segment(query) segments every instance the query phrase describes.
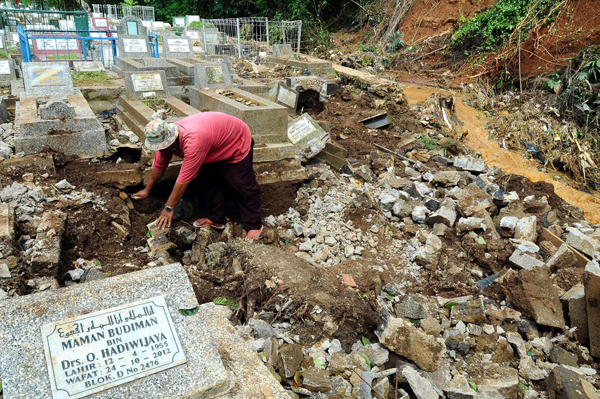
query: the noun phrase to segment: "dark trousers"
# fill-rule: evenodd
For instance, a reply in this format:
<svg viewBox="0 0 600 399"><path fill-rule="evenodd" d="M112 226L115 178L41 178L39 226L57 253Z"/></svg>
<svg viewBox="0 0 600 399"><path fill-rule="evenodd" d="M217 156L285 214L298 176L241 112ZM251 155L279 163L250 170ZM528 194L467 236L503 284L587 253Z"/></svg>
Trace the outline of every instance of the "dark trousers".
<svg viewBox="0 0 600 399"><path fill-rule="evenodd" d="M261 220L261 208L260 189L253 168L253 153L254 141L252 141L250 151L244 159L237 163L225 163L221 162L203 165L200 170L200 178L206 215L214 223L222 224L226 223L223 191L225 182L237 193L237 201L243 225L247 231L260 229L262 225Z"/></svg>

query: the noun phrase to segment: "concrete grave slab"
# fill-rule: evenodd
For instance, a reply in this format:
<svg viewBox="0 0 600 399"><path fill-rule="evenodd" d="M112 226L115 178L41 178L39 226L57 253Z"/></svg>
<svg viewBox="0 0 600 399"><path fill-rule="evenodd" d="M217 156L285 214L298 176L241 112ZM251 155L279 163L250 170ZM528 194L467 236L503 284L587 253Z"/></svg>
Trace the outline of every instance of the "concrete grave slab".
<svg viewBox="0 0 600 399"><path fill-rule="evenodd" d="M58 95L68 95L75 94L69 64L66 62L61 62L43 63L32 62L28 63L23 63L24 86L25 92L20 95L21 98L28 97Z"/></svg>
<svg viewBox="0 0 600 399"><path fill-rule="evenodd" d="M279 82L275 82L267 96L268 99L286 107L291 114L296 115L296 111L299 97L299 93L295 90L291 88L287 87Z"/></svg>
<svg viewBox="0 0 600 399"><path fill-rule="evenodd" d="M105 70L103 63L99 61L73 61L73 67L76 72L104 72Z"/></svg>
<svg viewBox="0 0 600 399"><path fill-rule="evenodd" d="M136 98L142 98L154 96L164 97L169 95L168 88L164 71L155 71L151 72L125 72L124 77L126 92L129 97Z"/></svg>
<svg viewBox="0 0 600 399"><path fill-rule="evenodd" d="M195 83L195 87L201 89L224 89L233 87L233 79L228 67L226 63L203 63L201 64L196 64L194 68Z"/></svg>
<svg viewBox="0 0 600 399"><path fill-rule="evenodd" d="M288 60L294 58L294 53L291 44L274 44L273 47L273 57L276 58L284 59Z"/></svg>
<svg viewBox="0 0 600 399"><path fill-rule="evenodd" d="M94 399L135 398L163 398L167 391L170 398L208 398L226 393L232 382L213 342L214 338L204 318L198 315L184 316L177 310L197 308L198 304L192 287L181 264L170 265L3 301L3 318L0 322L0 338L7 348L0 355L0 370L5 398L78 398L92 394ZM62 331L69 331L69 337L60 336ZM142 366L151 373L143 376ZM54 389L59 396L51 395ZM126 377L137 377L131 381ZM241 386L245 381L237 381Z"/></svg>
<svg viewBox="0 0 600 399"><path fill-rule="evenodd" d="M180 75L178 67L169 63L167 59L163 58L145 57L141 59L141 63L143 67L141 70L149 70L164 71L166 78L172 78L179 77Z"/></svg>

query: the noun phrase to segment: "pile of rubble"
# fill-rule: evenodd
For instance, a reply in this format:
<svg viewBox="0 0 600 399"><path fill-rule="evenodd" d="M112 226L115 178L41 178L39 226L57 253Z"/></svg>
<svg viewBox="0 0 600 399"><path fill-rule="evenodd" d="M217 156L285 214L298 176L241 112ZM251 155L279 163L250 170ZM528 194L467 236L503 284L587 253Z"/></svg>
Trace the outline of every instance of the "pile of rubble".
<svg viewBox="0 0 600 399"><path fill-rule="evenodd" d="M0 159L9 159L14 152L14 138L15 132L13 123L5 123L0 125Z"/></svg>
<svg viewBox="0 0 600 399"><path fill-rule="evenodd" d="M311 346L302 346L292 324L281 323L270 326L258 317L242 328L251 347L256 350L270 369L295 393L322 398L414 397L423 398L597 398L597 364L593 358L600 355L599 312L595 304L600 293L600 226L584 221L582 210L564 203L550 190L538 195L525 194L531 187L505 192L511 177L494 168L488 168L482 160L463 155L450 159L438 155L426 164L412 161L395 162L387 154L372 152L370 165L352 165L339 176L323 165L308 166L313 180L298 191L297 206L284 214L265 218L298 257L314 265L331 267L349 258L367 263L372 270L394 272L375 300L380 313L377 344L358 342L344 352L337 341L327 339ZM470 295L455 297L424 295L422 283L440 276L458 278ZM400 396L394 396L397 382Z"/></svg>

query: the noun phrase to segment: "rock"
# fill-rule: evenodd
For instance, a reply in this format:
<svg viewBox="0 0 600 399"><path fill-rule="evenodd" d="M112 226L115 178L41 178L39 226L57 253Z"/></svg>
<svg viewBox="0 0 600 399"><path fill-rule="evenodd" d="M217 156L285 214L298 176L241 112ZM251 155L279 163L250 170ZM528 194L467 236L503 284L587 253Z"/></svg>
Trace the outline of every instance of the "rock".
<svg viewBox="0 0 600 399"><path fill-rule="evenodd" d="M473 399L477 397L477 392L470 387L466 377L462 375L458 375L453 378L451 382L444 387L444 391L448 399Z"/></svg>
<svg viewBox="0 0 600 399"><path fill-rule="evenodd" d="M389 351L380 344L376 343L374 344L366 345L362 350L368 357L370 361L373 366L382 366L388 361L389 357Z"/></svg>
<svg viewBox="0 0 600 399"><path fill-rule="evenodd" d="M591 355L597 358L600 357L600 265L595 260L586 265L583 278L585 290L585 297L587 305L587 315L589 338L590 351Z"/></svg>
<svg viewBox="0 0 600 399"><path fill-rule="evenodd" d="M395 190L386 190L381 193L379 197L379 205L382 211L386 212L391 210L394 205L399 198L399 193Z"/></svg>
<svg viewBox="0 0 600 399"><path fill-rule="evenodd" d="M591 237L586 235L577 229L576 228L568 227L567 229L568 233L566 239L566 243L589 256L593 257L594 253L600 251L600 243L596 240Z"/></svg>
<svg viewBox="0 0 600 399"><path fill-rule="evenodd" d="M115 147L119 146L120 145L120 141L117 139L113 139L109 141L109 145Z"/></svg>
<svg viewBox="0 0 600 399"><path fill-rule="evenodd" d="M418 206L413 209L411 216L414 222L416 223L423 224L427 220L427 216L430 212L429 211L426 207L422 206Z"/></svg>
<svg viewBox="0 0 600 399"><path fill-rule="evenodd" d="M442 328L439 322L436 318L430 316L420 321L420 327L428 334L434 337L434 338L438 338L442 332Z"/></svg>
<svg viewBox="0 0 600 399"><path fill-rule="evenodd" d="M485 172L486 168L485 163L482 159L474 159L470 157L465 157L461 156L459 157L455 157L454 162L454 167L460 169L475 172Z"/></svg>
<svg viewBox="0 0 600 399"><path fill-rule="evenodd" d="M519 379L517 370L511 367L493 365L489 371L485 370L481 370L484 376L474 380L478 387L478 394L477 398L494 399L507 398L519 398L521 390L519 383Z"/></svg>
<svg viewBox="0 0 600 399"><path fill-rule="evenodd" d="M282 378L292 378L298 369L299 369L303 359L303 349L301 345L297 344L283 344L279 351L280 356L279 363L279 372Z"/></svg>
<svg viewBox="0 0 600 399"><path fill-rule="evenodd" d="M518 333L514 332L506 332L506 339L516 351L520 359L528 356L528 352L527 347L524 340Z"/></svg>
<svg viewBox="0 0 600 399"><path fill-rule="evenodd" d="M568 245L563 243L554 254L550 257L546 263L546 266L550 268L550 270L554 272L558 269L569 268L574 266L577 261L575 254L569 249Z"/></svg>
<svg viewBox="0 0 600 399"><path fill-rule="evenodd" d="M452 307L451 310L451 320L454 322L462 321L463 323L482 324L486 322L486 316L484 304L482 298L476 299L461 303Z"/></svg>
<svg viewBox="0 0 600 399"><path fill-rule="evenodd" d="M395 216L396 216L400 217L405 201L403 200L397 200L394 204L391 210L392 214Z"/></svg>
<svg viewBox="0 0 600 399"><path fill-rule="evenodd" d="M54 185L57 189L62 191L64 192L68 192L76 188L65 179L62 180Z"/></svg>
<svg viewBox="0 0 600 399"><path fill-rule="evenodd" d="M372 385L373 387L373 391L379 393L380 397L386 398L389 397L390 387L390 381L388 377L385 377L380 379Z"/></svg>
<svg viewBox="0 0 600 399"><path fill-rule="evenodd" d="M424 198L423 200L426 208L431 211L437 211L439 208L441 204L441 203L439 200L431 198Z"/></svg>
<svg viewBox="0 0 600 399"><path fill-rule="evenodd" d="M331 388L327 394L329 398L336 399L348 399L352 398L352 385L341 376L337 376L332 378L330 382L331 384Z"/></svg>
<svg viewBox="0 0 600 399"><path fill-rule="evenodd" d="M536 268L546 266L543 262L524 252L518 249L516 249L513 253L509 259L511 263L519 268L530 271Z"/></svg>
<svg viewBox="0 0 600 399"><path fill-rule="evenodd" d="M548 259L554 255L557 251L558 250L551 241L540 241L539 244L540 252L542 256L546 259Z"/></svg>
<svg viewBox="0 0 600 399"><path fill-rule="evenodd" d="M449 227L444 224L440 223L437 223L433 225L432 234L436 235L437 236L445 236L446 233L448 228Z"/></svg>
<svg viewBox="0 0 600 399"><path fill-rule="evenodd" d="M493 205L491 196L482 190L475 184L471 183L466 188L462 189L456 187L447 193L456 200L459 208L460 208L466 217L471 216L480 211L490 209Z"/></svg>
<svg viewBox="0 0 600 399"><path fill-rule="evenodd" d="M502 237L507 238L514 237L515 232L519 219L513 216L504 216L500 221L500 233Z"/></svg>
<svg viewBox="0 0 600 399"><path fill-rule="evenodd" d="M424 183L422 182L416 182L411 185L409 190L408 191L409 195L413 198L415 198L419 200L422 200L426 197L431 197L434 195L434 191Z"/></svg>
<svg viewBox="0 0 600 399"><path fill-rule="evenodd" d="M456 206L455 202L450 198L445 198L442 202L439 209L435 212L430 214L427 218L426 222L430 225L434 225L439 223L444 224L449 227L452 227L457 217Z"/></svg>
<svg viewBox="0 0 600 399"><path fill-rule="evenodd" d="M178 235L183 243L188 245L193 243L196 240L197 236L193 231L184 226L179 228L176 231Z"/></svg>
<svg viewBox="0 0 600 399"><path fill-rule="evenodd" d="M526 253L535 254L539 252L540 248L534 243L526 240L518 239L509 239L514 248Z"/></svg>
<svg viewBox="0 0 600 399"><path fill-rule="evenodd" d="M454 163L454 161L448 158L440 156L436 156L432 158L433 160L434 161L443 165L448 166L452 166Z"/></svg>
<svg viewBox="0 0 600 399"><path fill-rule="evenodd" d="M461 218L458 222L456 227L458 235L462 235L468 231L472 231L481 232L486 230L486 225L483 219L479 218L471 217L466 218Z"/></svg>
<svg viewBox="0 0 600 399"><path fill-rule="evenodd" d="M531 381L538 381L546 379L548 376L548 372L541 368L536 365L532 357L526 356L522 357L519 363L519 375L524 378Z"/></svg>
<svg viewBox="0 0 600 399"><path fill-rule="evenodd" d="M549 399L597 399L598 397L592 384L583 379L580 375L566 366L561 365L554 368L546 381L546 386Z"/></svg>
<svg viewBox="0 0 600 399"><path fill-rule="evenodd" d="M300 243L299 249L300 251L311 252L313 248L313 245L310 239L307 239L306 241L301 244Z"/></svg>
<svg viewBox="0 0 600 399"><path fill-rule="evenodd" d="M578 357L574 354L554 344L550 352L549 360L553 363L575 367L579 366L578 365Z"/></svg>
<svg viewBox="0 0 600 399"><path fill-rule="evenodd" d="M83 282L87 282L99 280L109 277L107 276L109 275L101 271L99 267L95 267L88 270L85 275L82 279L81 281Z"/></svg>
<svg viewBox="0 0 600 399"><path fill-rule="evenodd" d="M72 281L79 281L85 272L83 269L75 269L73 270L69 270L68 273Z"/></svg>
<svg viewBox="0 0 600 399"><path fill-rule="evenodd" d="M270 215L265 218L265 223L269 226L273 227L276 225L277 221L277 219L272 215Z"/></svg>
<svg viewBox="0 0 600 399"><path fill-rule="evenodd" d="M397 304L395 308L396 316L401 318L418 319L424 319L430 316L429 315L425 308L417 301L415 297L409 295L404 298L401 302Z"/></svg>
<svg viewBox="0 0 600 399"><path fill-rule="evenodd" d="M335 375L343 373L347 370L349 370L355 367L354 356L343 353L337 352L339 353L333 353L329 361L329 371Z"/></svg>
<svg viewBox="0 0 600 399"><path fill-rule="evenodd" d="M519 219L515 229L515 234L514 238L528 241L535 242L537 237L536 227L537 217L535 216L529 216L531 217L526 217Z"/></svg>
<svg viewBox="0 0 600 399"><path fill-rule="evenodd" d="M513 270L508 271L504 276L502 285L502 289L507 298L506 300L514 305L516 309L523 313L523 317L533 317L537 324L562 329L565 325L561 303L556 290L552 284L547 268L538 267L533 270L521 270L517 272Z"/></svg>
<svg viewBox="0 0 600 399"><path fill-rule="evenodd" d="M577 284L568 291L560 298L564 305L564 308L568 309L569 325L571 327L576 327L575 335L580 343L585 346L589 346L588 320L587 313L587 305L585 295L585 290L583 284Z"/></svg>
<svg viewBox="0 0 600 399"><path fill-rule="evenodd" d="M417 399L438 399L439 396L433 385L425 378L421 376L418 372L411 368L407 367L402 370L402 376L405 377Z"/></svg>
<svg viewBox="0 0 600 399"><path fill-rule="evenodd" d="M457 185L460 179L460 174L456 171L437 171L433 177L432 182L433 184L440 185L447 187L452 187Z"/></svg>
<svg viewBox="0 0 600 399"><path fill-rule="evenodd" d="M275 331L271 325L265 321L254 318L249 321L248 325L252 326L254 331L254 336L258 338L270 338L275 336Z"/></svg>
<svg viewBox="0 0 600 399"><path fill-rule="evenodd" d="M515 201L519 201L519 197L517 193L513 191L514 192L508 192L500 190L497 191L493 193L493 200L496 205L500 207L502 207L506 206Z"/></svg>
<svg viewBox="0 0 600 399"><path fill-rule="evenodd" d="M313 367L311 367L303 371L302 376L302 382L303 386L312 391L325 392L329 391L331 388L331 383L329 374L326 370L320 369Z"/></svg>
<svg viewBox="0 0 600 399"><path fill-rule="evenodd" d="M379 336L380 343L397 354L403 356L412 361L423 370L428 371L435 371L438 367L441 359L445 352L444 344L439 342L430 335L421 330L416 328L413 323L404 319L388 316L384 322L380 324L378 331L375 333Z"/></svg>

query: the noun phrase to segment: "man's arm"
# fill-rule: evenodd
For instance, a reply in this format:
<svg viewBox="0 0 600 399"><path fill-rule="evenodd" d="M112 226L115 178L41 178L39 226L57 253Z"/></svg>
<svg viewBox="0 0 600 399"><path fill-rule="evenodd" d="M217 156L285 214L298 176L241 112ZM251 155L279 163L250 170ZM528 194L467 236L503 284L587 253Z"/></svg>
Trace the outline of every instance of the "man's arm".
<svg viewBox="0 0 600 399"><path fill-rule="evenodd" d="M166 170L165 169L161 170L155 169L153 168L148 182L145 188L137 193L133 194L133 198L137 200L143 199L148 197L152 189L156 184L163 176Z"/></svg>
<svg viewBox="0 0 600 399"><path fill-rule="evenodd" d="M179 201L182 197L187 189L188 183L184 184L176 183L168 200L167 201L166 206L172 209L177 205ZM163 229L171 226L172 220L174 214L174 210L168 211L166 208L162 210L157 222L158 229Z"/></svg>

